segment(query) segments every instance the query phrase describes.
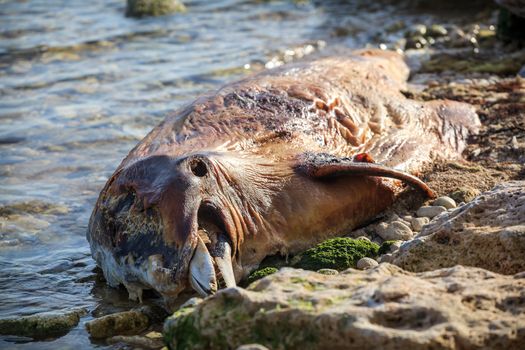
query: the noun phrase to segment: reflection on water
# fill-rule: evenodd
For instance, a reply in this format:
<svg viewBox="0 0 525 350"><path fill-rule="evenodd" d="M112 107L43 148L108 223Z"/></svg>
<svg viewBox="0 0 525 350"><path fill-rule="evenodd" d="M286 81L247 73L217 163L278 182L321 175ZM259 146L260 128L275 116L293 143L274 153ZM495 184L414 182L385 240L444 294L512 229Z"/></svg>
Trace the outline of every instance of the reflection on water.
<svg viewBox="0 0 525 350"><path fill-rule="evenodd" d="M91 313L82 319L80 325L66 336L52 342L14 343L12 337L0 338L0 347L69 348L92 347L82 324L101 308L114 311L131 305L119 291L95 284L94 263L90 257L85 235L88 219L97 195L107 178L130 149L166 114L203 92L254 70L273 67L318 51L326 45L329 51L335 40L347 46L362 46L376 34L378 26L394 20L389 7L376 2L370 4L339 1L326 1L316 4L306 1L206 1L185 1L188 11L182 14L138 20L124 17L125 0L32 0L20 1L0 0L0 289L2 293L0 317L85 307Z"/></svg>

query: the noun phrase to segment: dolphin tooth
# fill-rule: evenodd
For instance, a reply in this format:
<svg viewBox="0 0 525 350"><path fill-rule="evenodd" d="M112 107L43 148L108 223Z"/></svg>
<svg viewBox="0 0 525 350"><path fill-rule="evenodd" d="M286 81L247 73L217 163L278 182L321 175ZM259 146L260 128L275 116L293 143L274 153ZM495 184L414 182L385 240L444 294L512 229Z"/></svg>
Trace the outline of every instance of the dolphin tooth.
<svg viewBox="0 0 525 350"><path fill-rule="evenodd" d="M225 283L227 288L234 287L236 286L236 283L232 265L231 254L231 248L227 241L223 241L218 244L222 245L221 250L220 248L221 254L214 257L215 262L220 272Z"/></svg>
<svg viewBox="0 0 525 350"><path fill-rule="evenodd" d="M193 256L190 262L189 271L190 269L190 283L195 290L202 296L205 297L216 292L217 288L216 277L212 259L204 243L200 237L198 237L198 242Z"/></svg>

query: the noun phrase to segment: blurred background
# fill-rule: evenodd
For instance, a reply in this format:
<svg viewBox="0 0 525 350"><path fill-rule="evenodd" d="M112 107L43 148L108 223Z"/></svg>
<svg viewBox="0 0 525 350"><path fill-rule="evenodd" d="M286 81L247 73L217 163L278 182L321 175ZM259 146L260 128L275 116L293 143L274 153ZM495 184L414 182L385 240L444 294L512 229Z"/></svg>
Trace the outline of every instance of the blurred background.
<svg viewBox="0 0 525 350"><path fill-rule="evenodd" d="M496 35L498 11L493 1L327 1L185 0L183 4L171 1L107 0L28 0L22 1L0 0L0 292L0 318L85 307L89 312L72 332L62 338L35 342L23 337L0 336L0 348L88 348L107 345L92 343L83 327L84 322L97 315L129 307L126 293L98 283L85 234L87 223L98 194L108 177L131 148L167 115L204 92L251 73L276 67L287 62L323 55L343 54L352 48L377 47L405 52L417 67L417 58L438 50L446 52L460 49L483 56L483 41ZM510 73L519 71L519 60L505 67Z"/></svg>

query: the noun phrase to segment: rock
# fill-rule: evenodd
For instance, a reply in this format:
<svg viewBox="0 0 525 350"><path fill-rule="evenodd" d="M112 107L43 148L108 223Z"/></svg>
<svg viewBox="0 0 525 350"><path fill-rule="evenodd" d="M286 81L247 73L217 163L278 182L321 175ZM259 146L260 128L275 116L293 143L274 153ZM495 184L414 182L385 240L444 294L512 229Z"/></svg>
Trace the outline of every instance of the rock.
<svg viewBox="0 0 525 350"><path fill-rule="evenodd" d="M429 44L428 40L424 37L420 35L415 35L415 36L408 38L406 44L406 49L419 49L423 48Z"/></svg>
<svg viewBox="0 0 525 350"><path fill-rule="evenodd" d="M325 269L321 269L316 272L322 274L327 275L336 275L340 273L336 270L334 269L330 269L326 268Z"/></svg>
<svg viewBox="0 0 525 350"><path fill-rule="evenodd" d="M175 349L235 349L244 344L256 343L272 349L464 349L485 348L520 349L525 342L525 275L505 276L479 269L459 266L425 273L409 273L389 264L381 264L375 268L364 271L350 269L336 276L326 276L308 271L285 268L265 279L252 284L249 289L233 288L225 289L207 298L195 308L176 313L164 323L164 335L169 347Z"/></svg>
<svg viewBox="0 0 525 350"><path fill-rule="evenodd" d="M383 254L380 258L380 263L388 263L392 262L393 258L393 254L389 253L385 254Z"/></svg>
<svg viewBox="0 0 525 350"><path fill-rule="evenodd" d="M478 267L504 274L513 274L525 270L525 181L515 181L499 185L490 191L484 193L469 203L452 211L442 215L423 227L421 233L412 241L402 246L397 253L393 263L400 266L409 271L425 271L459 264Z"/></svg>
<svg viewBox="0 0 525 350"><path fill-rule="evenodd" d="M525 224L519 225L507 227L502 230L499 236L500 243L502 244L505 249L510 250L515 250L525 252Z"/></svg>
<svg viewBox="0 0 525 350"><path fill-rule="evenodd" d="M434 24L430 26L427 31L427 36L438 38L436 37L443 37L447 35L448 33L447 29L444 26L436 24Z"/></svg>
<svg viewBox="0 0 525 350"><path fill-rule="evenodd" d="M327 268L334 269L340 271L351 267L355 267L358 260L364 257L376 257L379 247L377 244L364 240L358 240L345 237L337 238L329 239L302 253L294 266L303 269L316 271L320 269Z"/></svg>
<svg viewBox="0 0 525 350"><path fill-rule="evenodd" d="M150 319L146 314L139 310L131 310L129 311L121 312L108 315L86 322L86 328L91 337L96 338L105 338L112 337L116 335L135 335L145 330L150 324Z"/></svg>
<svg viewBox="0 0 525 350"><path fill-rule="evenodd" d="M360 236L355 239L359 240L363 240L371 242L369 238L365 236Z"/></svg>
<svg viewBox="0 0 525 350"><path fill-rule="evenodd" d="M245 344L247 345L243 345L237 348L237 350L268 350L268 348L262 345L258 344Z"/></svg>
<svg viewBox="0 0 525 350"><path fill-rule="evenodd" d="M425 217L421 217L417 218L413 218L411 222L412 229L417 232L420 232L423 226L429 223L429 218Z"/></svg>
<svg viewBox="0 0 525 350"><path fill-rule="evenodd" d="M447 210L445 207L441 206L422 206L417 210L416 215L419 217L426 217L431 219Z"/></svg>
<svg viewBox="0 0 525 350"><path fill-rule="evenodd" d="M193 297L189 299L180 306L180 308L191 307L193 307L200 303L203 299L199 297Z"/></svg>
<svg viewBox="0 0 525 350"><path fill-rule="evenodd" d="M447 209L456 208L456 203L452 198L445 196L443 196L438 198L433 202L433 206L441 206L446 208Z"/></svg>
<svg viewBox="0 0 525 350"><path fill-rule="evenodd" d="M450 197L456 201L457 202L462 202L466 203L470 202L481 193L480 192L479 190L471 187L465 186L457 189L457 190L450 194Z"/></svg>
<svg viewBox="0 0 525 350"><path fill-rule="evenodd" d="M378 265L378 262L375 260L374 259L365 257L359 260L356 265L357 269L362 270L366 270L374 267Z"/></svg>
<svg viewBox="0 0 525 350"><path fill-rule="evenodd" d="M398 250L401 245L403 241L397 240L392 240L390 241L384 241L380 247L378 253L380 255L394 252L394 251Z"/></svg>
<svg viewBox="0 0 525 350"><path fill-rule="evenodd" d="M10 318L0 319L0 334L5 335L12 335L39 339L56 338L67 334L72 328L76 327L79 321L80 317L86 313L86 309L81 309L63 313L57 312L49 312L26 316L22 316Z"/></svg>
<svg viewBox="0 0 525 350"><path fill-rule="evenodd" d="M425 36L427 33L427 28L425 25L421 24L415 24L414 26L413 24L405 34L405 38L409 38L416 35Z"/></svg>
<svg viewBox="0 0 525 350"><path fill-rule="evenodd" d="M391 240L400 240L405 241L411 239L413 235L411 228L406 224L400 221L394 221L389 224L383 225L379 224L376 229L379 236L383 239L388 241Z"/></svg>
<svg viewBox="0 0 525 350"><path fill-rule="evenodd" d="M160 16L174 13L179 12L184 12L186 9L184 5L181 1L177 0L127 0L126 16L134 17L153 16Z"/></svg>
<svg viewBox="0 0 525 350"><path fill-rule="evenodd" d="M130 345L134 347L138 347L142 349L158 349L162 348L164 344L161 338L159 339L152 339L148 337L135 335L133 336L126 336L121 335L117 336L114 336L107 339L107 344L115 344L122 343Z"/></svg>
<svg viewBox="0 0 525 350"><path fill-rule="evenodd" d="M263 267L265 268L261 268L254 271L248 276L247 281L246 283L249 284L253 283L255 281L274 273L278 271L278 269L274 267Z"/></svg>

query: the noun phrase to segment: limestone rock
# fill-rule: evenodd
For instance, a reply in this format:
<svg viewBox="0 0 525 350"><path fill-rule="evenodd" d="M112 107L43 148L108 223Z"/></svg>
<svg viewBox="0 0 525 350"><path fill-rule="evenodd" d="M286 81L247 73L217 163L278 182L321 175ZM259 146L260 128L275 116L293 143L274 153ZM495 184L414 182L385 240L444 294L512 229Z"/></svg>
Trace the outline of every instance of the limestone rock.
<svg viewBox="0 0 525 350"><path fill-rule="evenodd" d="M180 310L164 323L164 337L172 349L235 349L244 344L257 343L274 350L287 349L462 349L486 348L520 349L525 342L525 275L506 276L475 268L457 267L416 274L407 272L393 265L382 264L375 268L364 271L349 269L336 276L327 276L308 271L286 268L251 285L249 289L233 288L221 290L195 307Z"/></svg>
<svg viewBox="0 0 525 350"><path fill-rule="evenodd" d="M424 271L453 266L458 264L479 267L503 274L514 274L525 270L525 181L515 181L499 185L492 190L484 193L469 203L462 206L451 212L445 213L424 226L421 232L414 240L403 245L394 257L393 263L409 271Z"/></svg>

